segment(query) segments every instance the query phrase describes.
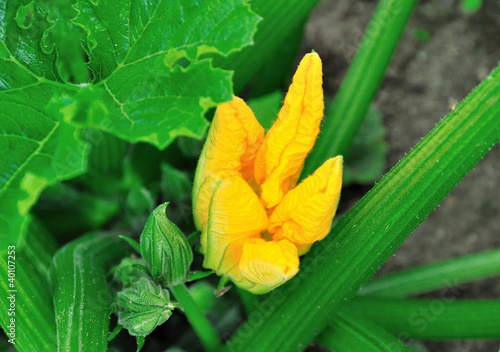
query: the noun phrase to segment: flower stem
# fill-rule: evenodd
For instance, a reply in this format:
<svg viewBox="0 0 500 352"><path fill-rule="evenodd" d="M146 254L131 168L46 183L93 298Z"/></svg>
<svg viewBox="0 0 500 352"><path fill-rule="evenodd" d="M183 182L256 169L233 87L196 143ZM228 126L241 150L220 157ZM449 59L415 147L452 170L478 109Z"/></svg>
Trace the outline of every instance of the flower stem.
<svg viewBox="0 0 500 352"><path fill-rule="evenodd" d="M169 287L172 293L184 311L185 315L200 339L206 351L211 352L216 352L221 350L221 343L216 331L204 315L201 309L193 298L184 284L181 284Z"/></svg>

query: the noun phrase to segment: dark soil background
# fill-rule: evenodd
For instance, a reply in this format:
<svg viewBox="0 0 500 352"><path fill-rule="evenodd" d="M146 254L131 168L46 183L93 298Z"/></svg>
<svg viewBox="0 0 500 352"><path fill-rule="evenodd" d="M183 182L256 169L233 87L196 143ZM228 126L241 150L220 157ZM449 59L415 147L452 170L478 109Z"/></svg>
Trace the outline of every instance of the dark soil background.
<svg viewBox="0 0 500 352"><path fill-rule="evenodd" d="M469 14L462 11L459 1L445 0L432 0L418 3L374 102L383 114L389 146L387 171L393 166L424 136L500 62L500 1L486 0L478 13ZM379 271L378 275L444 259L500 247L500 149L498 144L457 186L410 236ZM324 83L326 94L331 96L335 94L354 55L367 25L376 7L377 1L324 0L318 5L309 19L304 40L303 51L307 52L313 49L319 53L324 63ZM499 351L500 340L481 341L426 342L421 347L430 351ZM496 278L459 286L457 298L493 299L500 297L500 281ZM348 195L355 194L353 198L343 197L341 201L353 203L367 191L370 187L352 186L344 194ZM428 31L429 37L425 40L417 38L416 31Z"/></svg>

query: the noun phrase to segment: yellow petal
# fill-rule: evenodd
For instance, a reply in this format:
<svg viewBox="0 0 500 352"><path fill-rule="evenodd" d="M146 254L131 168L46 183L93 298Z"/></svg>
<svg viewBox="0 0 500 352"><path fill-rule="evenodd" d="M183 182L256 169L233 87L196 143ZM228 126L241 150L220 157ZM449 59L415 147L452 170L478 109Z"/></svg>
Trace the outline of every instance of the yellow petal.
<svg viewBox="0 0 500 352"><path fill-rule="evenodd" d="M193 189L193 208L195 223L199 230L203 229L208 217L208 209L212 193L218 179L239 174L246 180L253 178L253 171L256 152L264 137L264 130L255 117L253 113L243 100L237 97L233 97L233 101L221 104L217 108L215 116L210 129L197 167Z"/></svg>
<svg viewBox="0 0 500 352"><path fill-rule="evenodd" d="M261 199L266 208L272 208L280 202L287 191L295 186L303 166L305 158L312 148L318 135L324 107L322 85L322 67L320 57L315 53L305 55L294 76L293 81L285 98L284 104L279 113L278 118L265 137L257 154L255 166L255 178L258 184L261 184Z"/></svg>
<svg viewBox="0 0 500 352"><path fill-rule="evenodd" d="M237 265L240 259L244 243L251 238L258 238L267 225L267 215L260 202L258 197L241 176L233 176L219 182L214 191L211 203L207 224L201 236L201 248L205 256L203 266L215 270L218 275L226 275L231 276L232 271L238 271ZM233 275L239 276L238 272Z"/></svg>
<svg viewBox="0 0 500 352"><path fill-rule="evenodd" d="M269 224L268 231L274 233L273 240L287 239L292 242L298 245L309 245L324 238L330 230L333 217L336 211L340 195L342 180L342 155L328 160L310 176L303 181L294 189L287 193L283 200L275 209L269 219ZM303 248L301 252L305 249L307 251L308 248Z"/></svg>
<svg viewBox="0 0 500 352"><path fill-rule="evenodd" d="M298 254L295 245L288 241L284 240L278 242L272 241L266 241L260 238L257 238L246 241L243 247L243 251L239 265L239 268L242 278L256 285L248 290L255 294L260 294L268 292L290 279L298 272L299 264Z"/></svg>

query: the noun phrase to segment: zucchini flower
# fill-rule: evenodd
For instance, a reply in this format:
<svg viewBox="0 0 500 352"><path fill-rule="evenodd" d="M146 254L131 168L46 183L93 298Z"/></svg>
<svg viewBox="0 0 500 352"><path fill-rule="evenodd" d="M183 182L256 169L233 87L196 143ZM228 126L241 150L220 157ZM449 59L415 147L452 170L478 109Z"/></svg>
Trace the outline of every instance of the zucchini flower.
<svg viewBox="0 0 500 352"><path fill-rule="evenodd" d="M201 232L201 251L205 255L203 265L230 279L238 286L255 294L263 294L282 284L294 276L299 270L299 256L305 254L314 242L321 240L328 234L339 201L342 178L342 155L329 159L311 175L296 186L306 157L315 143L323 114L322 68L319 56L313 52L304 57L297 70L276 121L266 134L251 110L242 99L234 96L232 101L218 106L196 170L193 193L193 205L195 224Z"/></svg>

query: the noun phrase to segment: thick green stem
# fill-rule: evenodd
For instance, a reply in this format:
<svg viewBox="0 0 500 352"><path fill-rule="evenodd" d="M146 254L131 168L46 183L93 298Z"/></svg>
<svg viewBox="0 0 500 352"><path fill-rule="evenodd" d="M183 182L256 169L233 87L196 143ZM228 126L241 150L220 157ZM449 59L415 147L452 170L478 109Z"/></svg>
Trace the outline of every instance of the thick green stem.
<svg viewBox="0 0 500 352"><path fill-rule="evenodd" d="M419 294L439 289L447 288L472 281L500 275L500 249L488 251L431 264L403 271L373 280L361 288L357 295L363 295L393 297L402 297Z"/></svg>
<svg viewBox="0 0 500 352"><path fill-rule="evenodd" d="M409 300L404 299L372 298L364 297L353 300L343 311L347 314L351 312L358 312L393 334L402 338L435 339L500 339L500 300L457 300L451 288L450 291L442 294L440 298L431 299Z"/></svg>
<svg viewBox="0 0 500 352"><path fill-rule="evenodd" d="M198 305L189 292L185 284L178 284L180 285L170 286L169 288L174 296L181 306L188 320L200 339L207 352L218 352L221 348L221 342L216 332L213 327L207 319Z"/></svg>
<svg viewBox="0 0 500 352"><path fill-rule="evenodd" d="M367 29L358 51L346 75L331 107L327 113L324 124L321 129L321 133L311 154L306 161L302 176L306 177L319 167L324 161L333 156L346 154L358 130L379 87L417 0L382 0L378 6L373 18Z"/></svg>

